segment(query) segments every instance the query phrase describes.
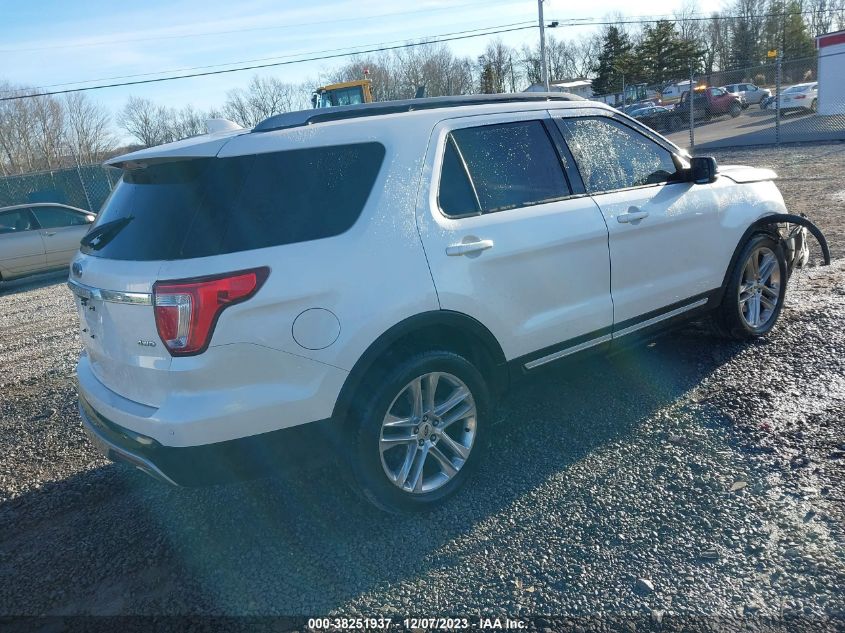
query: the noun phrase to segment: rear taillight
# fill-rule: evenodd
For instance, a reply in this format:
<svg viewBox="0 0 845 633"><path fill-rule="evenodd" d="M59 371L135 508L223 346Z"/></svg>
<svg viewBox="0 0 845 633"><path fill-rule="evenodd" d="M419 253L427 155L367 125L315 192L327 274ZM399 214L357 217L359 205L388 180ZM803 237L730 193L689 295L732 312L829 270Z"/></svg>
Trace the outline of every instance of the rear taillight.
<svg viewBox="0 0 845 633"><path fill-rule="evenodd" d="M248 300L259 290L269 274L269 269L265 267L220 275L191 279L156 282L153 287L154 312L158 334L172 356L184 356L202 353L208 346L219 316L226 307Z"/></svg>
<svg viewBox="0 0 845 633"><path fill-rule="evenodd" d="M806 97L807 96L803 94L799 94L794 96L794 99L798 100L799 99L805 99Z"/></svg>

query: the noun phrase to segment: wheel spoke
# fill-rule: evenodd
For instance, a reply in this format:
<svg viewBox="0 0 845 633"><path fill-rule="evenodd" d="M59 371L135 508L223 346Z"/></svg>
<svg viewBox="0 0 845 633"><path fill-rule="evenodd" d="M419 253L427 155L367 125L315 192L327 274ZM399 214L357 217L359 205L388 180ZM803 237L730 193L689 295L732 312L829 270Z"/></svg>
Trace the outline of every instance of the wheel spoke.
<svg viewBox="0 0 845 633"><path fill-rule="evenodd" d="M417 454L413 468L406 483L409 483L411 491L417 491L421 488L423 477L423 468L430 449L430 444L426 444L417 451Z"/></svg>
<svg viewBox="0 0 845 633"><path fill-rule="evenodd" d="M752 326L758 326L760 322L760 296L755 294L751 302L752 311L751 318L751 322Z"/></svg>
<svg viewBox="0 0 845 633"><path fill-rule="evenodd" d="M468 402L461 407L442 419L442 429L446 429L457 421L461 420L476 414L474 403Z"/></svg>
<svg viewBox="0 0 845 633"><path fill-rule="evenodd" d="M779 288L775 287L774 288L769 286L762 286L762 292L769 297L773 299L777 300L779 293Z"/></svg>
<svg viewBox="0 0 845 633"><path fill-rule="evenodd" d="M419 423L413 417L398 417L389 413L388 413L383 424L384 428L393 428L412 427Z"/></svg>
<svg viewBox="0 0 845 633"><path fill-rule="evenodd" d="M445 474L450 478L456 474L457 470L450 460L446 456L437 446L432 446L430 450L430 455L437 460Z"/></svg>
<svg viewBox="0 0 845 633"><path fill-rule="evenodd" d="M418 419L422 416L423 412L422 376L413 381L408 387L412 406L412 417Z"/></svg>
<svg viewBox="0 0 845 633"><path fill-rule="evenodd" d="M447 400L440 404L435 409L435 414L438 416L442 416L449 412L456 406L467 399L470 394L468 390L463 387L459 387L451 394Z"/></svg>
<svg viewBox="0 0 845 633"><path fill-rule="evenodd" d="M439 380L439 373L433 372L425 376L424 401L424 412L430 412L434 410L435 406L434 400L437 387Z"/></svg>
<svg viewBox="0 0 845 633"><path fill-rule="evenodd" d="M751 278L755 280L759 277L759 269L758 252L754 252L750 258L748 263L750 267Z"/></svg>
<svg viewBox="0 0 845 633"><path fill-rule="evenodd" d="M759 298L762 305L766 308L770 310L774 310L776 306L776 303L767 297L762 294Z"/></svg>
<svg viewBox="0 0 845 633"><path fill-rule="evenodd" d="M766 283L770 278L775 268L777 261L774 255L767 253L763 257L759 272L761 283Z"/></svg>
<svg viewBox="0 0 845 633"><path fill-rule="evenodd" d="M443 432L440 436L440 444L444 445L450 449L454 453L465 460L468 456L470 451L468 448L456 441L447 434Z"/></svg>
<svg viewBox="0 0 845 633"><path fill-rule="evenodd" d="M394 482L403 487L407 481L410 472L418 451L418 447L416 443L408 445L408 449L402 466L397 473L394 479Z"/></svg>
<svg viewBox="0 0 845 633"><path fill-rule="evenodd" d="M380 449L382 453L397 446L407 444L412 442L416 443L417 440L415 436L409 435L407 436L384 438L380 439Z"/></svg>

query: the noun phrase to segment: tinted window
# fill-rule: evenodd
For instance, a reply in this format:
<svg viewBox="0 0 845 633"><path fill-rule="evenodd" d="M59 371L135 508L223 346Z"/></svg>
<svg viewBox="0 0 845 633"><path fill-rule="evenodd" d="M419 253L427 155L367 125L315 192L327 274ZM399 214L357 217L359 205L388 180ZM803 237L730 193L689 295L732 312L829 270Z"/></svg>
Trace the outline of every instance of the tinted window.
<svg viewBox="0 0 845 633"><path fill-rule="evenodd" d="M561 162L542 123L538 121L527 121L454 130L450 136L465 162L480 205L481 211L485 213L540 203L560 198L570 194L563 172ZM455 208L442 207L447 214L461 215L466 212L466 205Z"/></svg>
<svg viewBox="0 0 845 633"><path fill-rule="evenodd" d="M713 88L712 91L712 96L721 96L725 94L726 93L722 90L718 88Z"/></svg>
<svg viewBox="0 0 845 633"><path fill-rule="evenodd" d="M96 250L84 246L85 252L113 259L148 260L192 258L318 239L340 234L352 226L362 211L382 164L386 149L379 143L364 143L219 159L201 159L153 165L143 169L127 171L99 215L97 227L122 218L132 217L98 243Z"/></svg>
<svg viewBox="0 0 845 633"><path fill-rule="evenodd" d="M25 231L37 228L30 214L27 209L19 209L21 210L9 211L4 213L0 213L0 233L9 233Z"/></svg>
<svg viewBox="0 0 845 633"><path fill-rule="evenodd" d="M459 152L451 135L446 144L442 168L438 200L441 209L450 216L460 216L480 213L480 209L476 195Z"/></svg>
<svg viewBox="0 0 845 633"><path fill-rule="evenodd" d="M45 229L52 228L57 228L78 225L84 225L89 223L85 215L80 213L64 209L51 207L34 207L33 211L41 227Z"/></svg>
<svg viewBox="0 0 845 633"><path fill-rule="evenodd" d="M677 170L670 152L636 131L615 121L604 118L584 118L561 121L561 126L587 189L591 193L664 182L671 180L676 175Z"/></svg>

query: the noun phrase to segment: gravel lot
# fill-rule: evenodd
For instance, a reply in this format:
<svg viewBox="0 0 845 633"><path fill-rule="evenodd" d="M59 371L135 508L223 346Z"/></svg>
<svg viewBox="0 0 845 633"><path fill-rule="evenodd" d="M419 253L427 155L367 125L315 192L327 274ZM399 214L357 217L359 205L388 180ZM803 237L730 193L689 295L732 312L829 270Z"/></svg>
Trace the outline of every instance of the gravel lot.
<svg viewBox="0 0 845 633"><path fill-rule="evenodd" d="M807 213L825 229L837 260L832 267L801 272L792 279L781 323L768 339L745 345L722 342L695 324L634 351L555 369L514 390L502 406L491 457L464 492L444 509L408 519L377 514L347 491L332 463L308 459L283 477L224 487L174 490L99 457L86 442L75 409L73 366L79 348L71 295L56 278L7 288L0 301L0 615L49 614L383 614L635 615L658 621L661 613L680 616L801 616L804 627L836 629L826 618L845 616L845 266L845 189L845 144L775 150L719 153L719 161L774 166L784 177L780 184L791 210Z"/></svg>

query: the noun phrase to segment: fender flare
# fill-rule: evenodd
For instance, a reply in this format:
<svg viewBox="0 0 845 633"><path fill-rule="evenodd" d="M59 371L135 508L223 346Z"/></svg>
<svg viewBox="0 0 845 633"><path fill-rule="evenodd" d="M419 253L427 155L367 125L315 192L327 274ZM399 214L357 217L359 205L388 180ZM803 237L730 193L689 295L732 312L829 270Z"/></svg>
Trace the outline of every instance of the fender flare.
<svg viewBox="0 0 845 633"><path fill-rule="evenodd" d="M407 318L393 326L379 336L367 349L357 361L347 377L335 404L332 417L335 420L344 420L361 385L370 369L398 342L424 329L435 328L446 328L461 332L468 338L474 339L483 350L488 354L493 365L493 379L492 390L500 392L506 390L509 382L509 375L506 358L498 341L488 328L476 319L461 312L440 309L417 314Z"/></svg>
<svg viewBox="0 0 845 633"><path fill-rule="evenodd" d="M821 230L806 217L793 214L775 213L763 216L751 223L738 242L725 273L721 287L719 301L721 301L721 294L727 285L729 276L735 265L741 250L752 234L762 230L773 235L778 232L771 226L780 223L790 223L799 225L807 228L817 241L822 251L824 265L829 265L831 261L829 246L825 237ZM782 239L778 233L777 239Z"/></svg>
<svg viewBox="0 0 845 633"><path fill-rule="evenodd" d="M771 214L758 219L750 226L754 227L768 224L781 223L787 223L796 224L805 227L816 239L822 251L824 261L824 265L830 265L831 259L829 247L826 238L820 229L812 222L804 216L792 214Z"/></svg>

